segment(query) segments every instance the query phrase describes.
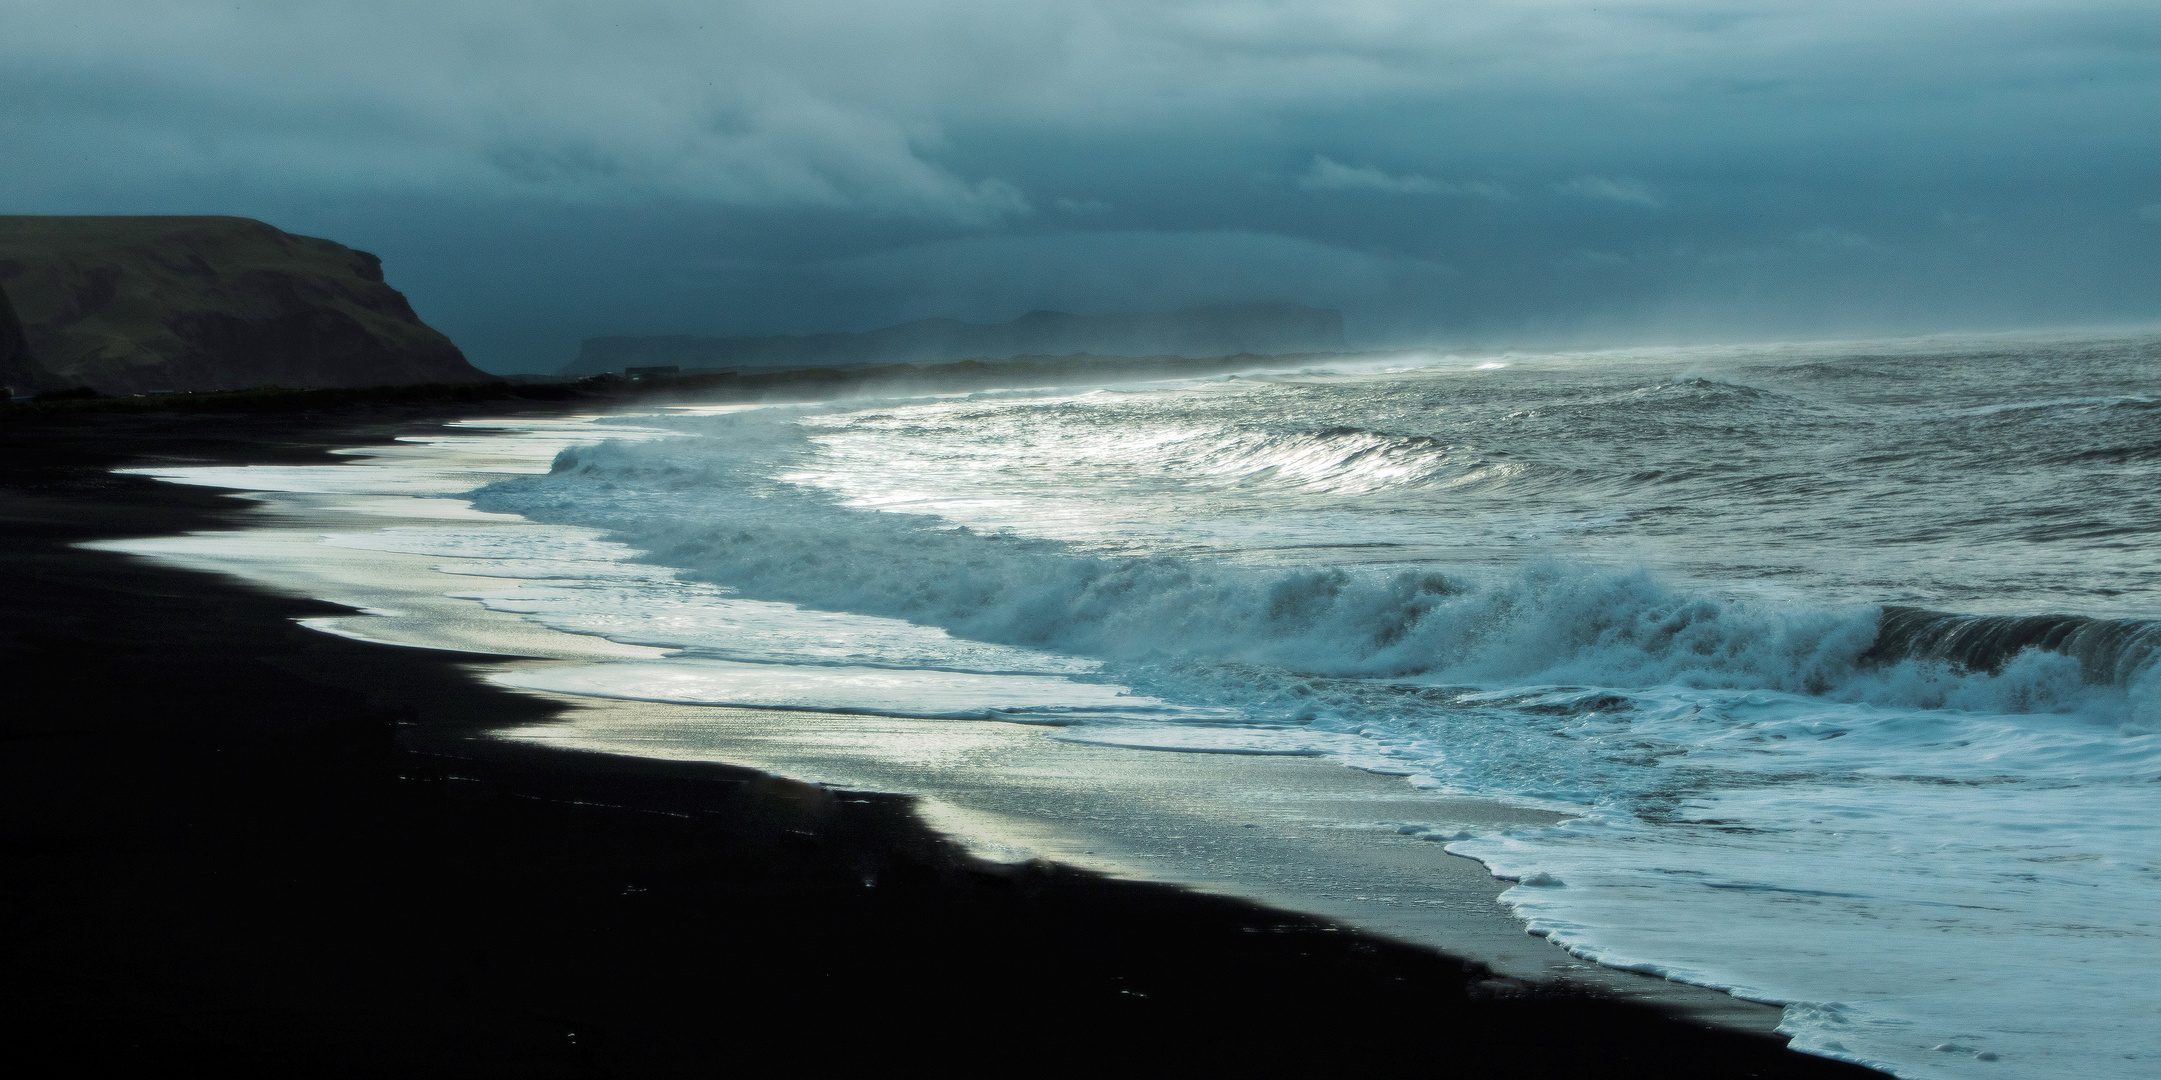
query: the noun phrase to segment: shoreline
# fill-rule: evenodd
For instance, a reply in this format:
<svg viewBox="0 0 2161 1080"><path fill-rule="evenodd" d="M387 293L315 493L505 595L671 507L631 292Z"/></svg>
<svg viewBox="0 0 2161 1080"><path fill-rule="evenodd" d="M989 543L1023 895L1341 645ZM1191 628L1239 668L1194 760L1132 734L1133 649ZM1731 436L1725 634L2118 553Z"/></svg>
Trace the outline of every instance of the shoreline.
<svg viewBox="0 0 2161 1080"><path fill-rule="evenodd" d="M303 619L301 625L358 640L464 654L468 670L489 683L557 705L557 717L489 733L490 743L441 747L449 754L487 753L495 739L626 756L742 766L823 786L906 795L923 823L975 854L1001 864L1043 859L1128 880L1160 882L1329 919L1416 946L1446 949L1512 978L1607 993L1742 1031L1773 1034L1783 1011L1710 990L1582 962L1534 937L1499 898L1510 887L1480 865L1404 832L1404 820L1478 830L1556 824L1564 815L1470 796L1444 796L1328 760L1299 757L1174 753L1064 736L1040 724L914 719L875 709L781 711L550 691L547 672L615 661L663 661L672 650L568 632L444 592L515 588L519 578L468 577L434 557L354 543L324 543L325 535L362 538L378 529L451 526L520 529L451 502L352 492L333 480L327 496L306 478L148 472L190 486L256 483L245 530L126 541L96 541L83 545L216 573L283 594L338 602L365 614ZM418 451L419 462L454 468L514 467L530 453L487 449L485 434L464 450ZM413 457L351 455L362 469ZM407 727L402 742L413 750L424 733Z"/></svg>
<svg viewBox="0 0 2161 1080"><path fill-rule="evenodd" d="M1481 830L1553 824L1565 816L1477 797L1420 791L1394 776L1369 773L1323 758L1169 752L1062 739L1035 725L602 699L534 691L564 708L563 715L499 733L495 738L576 751L739 766L838 789L886 792L910 798L918 819L974 856L1006 864L1042 860L1131 882L1152 882L1295 913L1412 947L1449 953L1502 979L1639 1003L1676 1017L1737 1032L1773 1036L1784 1010L1712 989L1584 961L1532 934L1499 896L1514 883L1494 878L1485 865L1399 831L1402 822Z"/></svg>
<svg viewBox="0 0 2161 1080"><path fill-rule="evenodd" d="M169 1071L667 1076L712 1067L783 1033L821 1040L805 1056L831 1056L835 1028L861 1055L919 1048L995 1061L1010 1050L1078 1055L1130 1056L1111 1036L1171 1038L1197 1061L1471 1061L1552 1074L1862 1076L1869 1070L1783 1050L1781 1040L1706 1029L1634 1004L1537 991L1439 954L1246 902L1038 862L986 864L921 824L904 797L827 789L739 767L578 753L476 737L558 715L554 705L481 683L466 669L473 656L359 642L295 624L352 612L71 543L231 527L249 505L238 497L108 471L144 459L333 461L327 451L462 414L436 406L325 418L128 416L9 426L4 491L11 626L4 659L20 688L7 761L10 1028L16 1042ZM1416 1017L1372 1044L1346 1052L1326 1025L1383 1022ZM398 748L403 729L432 752Z"/></svg>

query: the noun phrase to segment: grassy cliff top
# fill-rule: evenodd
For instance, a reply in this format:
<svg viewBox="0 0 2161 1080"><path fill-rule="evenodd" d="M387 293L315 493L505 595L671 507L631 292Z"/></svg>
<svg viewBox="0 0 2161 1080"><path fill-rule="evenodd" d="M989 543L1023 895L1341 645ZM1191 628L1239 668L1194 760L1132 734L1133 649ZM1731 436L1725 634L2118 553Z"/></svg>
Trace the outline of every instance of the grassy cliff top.
<svg viewBox="0 0 2161 1080"><path fill-rule="evenodd" d="M126 250L180 243L229 257L245 252L259 257L273 252L288 259L294 251L343 253L374 261L371 257L330 240L289 234L257 219L222 215L0 215L0 258L7 257L11 249L118 253Z"/></svg>

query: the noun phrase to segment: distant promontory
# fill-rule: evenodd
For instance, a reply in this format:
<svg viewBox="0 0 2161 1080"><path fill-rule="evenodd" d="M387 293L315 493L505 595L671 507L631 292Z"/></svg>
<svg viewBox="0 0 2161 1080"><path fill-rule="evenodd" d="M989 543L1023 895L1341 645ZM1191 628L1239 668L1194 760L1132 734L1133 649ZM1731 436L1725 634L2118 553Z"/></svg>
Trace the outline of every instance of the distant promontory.
<svg viewBox="0 0 2161 1080"><path fill-rule="evenodd" d="M687 336L597 337L585 339L578 356L561 375L592 375L639 367L741 370L799 368L1083 354L1132 357L1170 355L1198 358L1246 353L1275 354L1340 351L1344 348L1342 315L1337 311L1288 303L1258 303L1186 308L1167 312L1083 315L1037 310L1005 323L988 325L941 318L917 320L862 333L728 337Z"/></svg>
<svg viewBox="0 0 2161 1080"><path fill-rule="evenodd" d="M5 310L0 308L0 367L10 381L35 387L84 386L106 394L248 388L257 386L348 387L431 382L477 383L493 378L470 365L455 344L419 319L403 295L385 283L378 257L328 240L294 235L250 218L200 216L0 216L0 288L12 301L30 361L11 362Z"/></svg>

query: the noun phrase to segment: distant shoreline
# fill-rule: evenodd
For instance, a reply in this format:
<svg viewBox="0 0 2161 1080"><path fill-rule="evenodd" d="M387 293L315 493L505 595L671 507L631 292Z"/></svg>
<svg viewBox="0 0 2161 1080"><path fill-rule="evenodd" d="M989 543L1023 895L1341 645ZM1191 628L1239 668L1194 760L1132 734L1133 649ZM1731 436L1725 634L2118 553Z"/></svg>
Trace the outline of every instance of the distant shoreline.
<svg viewBox="0 0 2161 1080"><path fill-rule="evenodd" d="M953 392L992 387L1035 387L1154 378L1185 378L1263 368L1282 368L1346 355L1344 354L1243 355L1195 359L1176 357L1023 357L997 361L972 359L933 364L894 364L764 371L701 370L633 378L615 374L574 378L524 376L479 383L438 383L346 388L290 388L270 386L239 390L106 396L77 390L47 393L30 400L0 404L0 422L85 413L239 413L280 414L345 411L381 407L416 408L498 405L527 408L745 401L772 402L822 400L838 394L873 392Z"/></svg>

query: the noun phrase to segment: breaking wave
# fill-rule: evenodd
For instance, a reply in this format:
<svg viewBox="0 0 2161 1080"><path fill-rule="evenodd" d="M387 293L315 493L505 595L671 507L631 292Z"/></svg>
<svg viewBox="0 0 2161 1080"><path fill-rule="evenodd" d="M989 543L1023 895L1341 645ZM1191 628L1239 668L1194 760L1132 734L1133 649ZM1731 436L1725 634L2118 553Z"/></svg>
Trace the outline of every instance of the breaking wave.
<svg viewBox="0 0 2161 1080"><path fill-rule="evenodd" d="M1865 662L1927 661L1945 663L1969 672L1999 673L2030 650L2076 659L2085 681L2125 687L2145 675L2161 652L2161 621L2101 619L2072 615L2010 616L1974 616L1938 612L1891 605L1883 610L1875 642L1861 659Z"/></svg>
<svg viewBox="0 0 2161 1080"><path fill-rule="evenodd" d="M1201 444L1184 464L1187 471L1247 485L1274 484L1316 493L1353 494L1400 487L1490 487L1530 480L1570 480L1578 470L1514 460L1466 445L1453 444L1427 436L1393 434L1356 427L1341 426L1285 433L1257 431L1221 438L1211 434L1195 441Z"/></svg>
<svg viewBox="0 0 2161 1080"><path fill-rule="evenodd" d="M979 640L1141 665L1227 664L1281 671L1286 676L1417 681L1466 686L1570 685L1768 690L1874 704L2003 712L2094 712L2120 720L2148 717L2161 623L2062 616L1982 617L1870 606L1836 608L1717 597L1669 585L1651 574L1546 561L1495 574L1331 566L1265 570L1199 558L1099 556L1052 541L972 531L933 517L849 509L823 493L769 480L802 439L788 414L702 418L697 438L599 444L565 450L547 475L503 482L479 492L477 505L539 520L604 528L657 561L750 598L903 619ZM1307 436L1357 446L1383 446L1371 432L1338 431Z"/></svg>

